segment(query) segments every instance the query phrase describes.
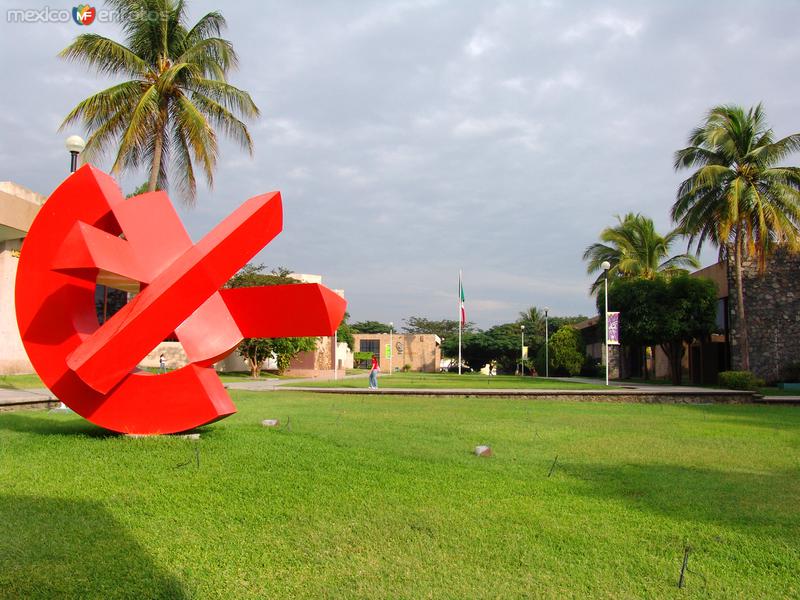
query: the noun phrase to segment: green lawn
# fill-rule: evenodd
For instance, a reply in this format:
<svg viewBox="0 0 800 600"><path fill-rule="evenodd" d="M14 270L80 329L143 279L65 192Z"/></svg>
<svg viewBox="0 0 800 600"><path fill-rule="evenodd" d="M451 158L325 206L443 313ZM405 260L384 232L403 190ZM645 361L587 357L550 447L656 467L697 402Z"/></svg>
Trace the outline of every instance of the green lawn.
<svg viewBox="0 0 800 600"><path fill-rule="evenodd" d="M765 396L800 396L800 390L793 390L783 389L776 387L762 387L757 389L757 392Z"/></svg>
<svg viewBox="0 0 800 600"><path fill-rule="evenodd" d="M503 389L517 389L521 388L540 389L600 389L606 386L572 382L556 378L528 377L522 377L510 375L503 375L491 377L479 374L465 374L441 373L397 372L391 375L379 375L378 379L379 387L388 388L444 389L449 388L465 389L470 388ZM313 381L289 384L293 386L318 387L367 388L369 383L367 377L335 381Z"/></svg>
<svg viewBox="0 0 800 600"><path fill-rule="evenodd" d="M20 375L0 375L0 388L11 389L24 389L45 387L38 375L34 374L22 374Z"/></svg>
<svg viewBox="0 0 800 600"><path fill-rule="evenodd" d="M275 598L784 598L800 596L800 410L791 407L650 405L537 402L497 399L331 396L287 392L233 393L240 413L204 428L198 443L177 438L129 439L107 434L75 416L32 412L0 413L0 597ZM685 590L676 588L685 543L692 547ZM469 453L480 442L493 446L494 458L477 458ZM281 418L279 431L261 428L263 418Z"/></svg>

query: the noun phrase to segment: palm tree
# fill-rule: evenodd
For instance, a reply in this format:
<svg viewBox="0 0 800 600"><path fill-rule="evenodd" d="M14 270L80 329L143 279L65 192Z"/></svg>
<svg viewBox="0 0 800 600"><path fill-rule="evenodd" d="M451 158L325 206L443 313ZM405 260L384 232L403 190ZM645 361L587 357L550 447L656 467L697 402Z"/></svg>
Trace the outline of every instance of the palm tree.
<svg viewBox="0 0 800 600"><path fill-rule="evenodd" d="M772 130L768 127L762 105L746 110L738 106L717 106L709 112L703 124L690 133L687 147L675 153L675 169L696 168L693 174L679 186L676 201L672 208L672 217L689 236L689 247L695 244L698 252L706 240L719 248L720 260L733 258L737 292L737 310L740 321L741 368L749 371L749 345L742 284L742 261L746 256L757 259L760 272L764 271L769 254L778 243L795 251L800 245L800 168L775 166L800 148L800 134L792 134L775 142Z"/></svg>
<svg viewBox="0 0 800 600"><path fill-rule="evenodd" d="M680 272L685 272L686 268L699 268L700 264L696 256L686 253L669 257L670 247L682 234L680 228L672 231L663 236L656 232L652 219L637 213L628 213L623 218L616 216L618 222L616 226L605 228L600 235L601 243L592 244L584 251L583 260L588 261L587 272L591 274L602 270L601 264L605 261L610 262L609 278L624 277L639 277L651 279L660 274L668 276ZM591 286L591 292L595 293L603 283L603 272Z"/></svg>
<svg viewBox="0 0 800 600"><path fill-rule="evenodd" d="M545 320L544 311L535 306L531 306L528 308L519 312L519 317L516 323L525 326L525 331L527 336L534 336L543 337L545 329Z"/></svg>
<svg viewBox="0 0 800 600"><path fill-rule="evenodd" d="M61 128L82 120L89 134L84 154L88 160L97 159L112 149L116 152L111 172L143 166L149 170L148 191L167 188L170 161L179 182L179 188L188 203L193 202L196 192L195 168L199 166L211 187L218 154L216 127L252 154L252 139L241 118L257 117L259 112L250 95L226 82L227 74L237 66L238 60L230 42L218 36L227 24L219 12L208 13L191 27L187 27L186 6L184 0L108 0L107 4L123 17L124 44L96 34L82 34L59 54L63 58L85 64L105 75L123 76L129 79L84 99L66 117Z"/></svg>

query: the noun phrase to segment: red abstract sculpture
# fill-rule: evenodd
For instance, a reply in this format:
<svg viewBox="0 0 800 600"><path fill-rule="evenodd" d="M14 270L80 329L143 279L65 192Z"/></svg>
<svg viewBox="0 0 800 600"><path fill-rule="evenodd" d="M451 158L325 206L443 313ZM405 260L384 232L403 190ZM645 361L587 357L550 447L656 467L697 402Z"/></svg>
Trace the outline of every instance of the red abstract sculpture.
<svg viewBox="0 0 800 600"><path fill-rule="evenodd" d="M39 211L24 242L17 273L16 290L17 319L24 346L37 373L56 396L77 413L99 426L122 433L152 434L184 431L232 415L236 409L211 365L231 353L244 337L332 336L344 314L346 301L323 285L307 284L231 289L221 289L231 276L275 237L282 230L282 205L278 191L249 199L194 246L166 194L156 191L125 200L113 178L87 164L60 185ZM97 321L94 290L99 279L140 284L140 293L102 325ZM160 376L136 369L140 361L174 331L190 360L187 366Z"/></svg>

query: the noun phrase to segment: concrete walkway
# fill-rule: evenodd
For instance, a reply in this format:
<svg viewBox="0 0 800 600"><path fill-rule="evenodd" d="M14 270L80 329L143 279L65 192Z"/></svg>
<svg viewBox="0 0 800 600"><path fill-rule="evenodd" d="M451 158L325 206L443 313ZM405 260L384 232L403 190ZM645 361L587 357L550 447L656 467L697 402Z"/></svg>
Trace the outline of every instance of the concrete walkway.
<svg viewBox="0 0 800 600"><path fill-rule="evenodd" d="M324 381L327 379L315 378L298 378L294 379L268 378L267 379L249 380L238 382L224 383L226 389L236 390L259 391L274 391L279 388L284 390L289 386L316 381ZM341 375L338 379L352 379L367 378L368 374ZM300 389L314 389L312 388L297 388ZM332 378L327 380L333 382Z"/></svg>
<svg viewBox="0 0 800 600"><path fill-rule="evenodd" d="M0 410L5 410L25 408L47 408L55 406L59 403L54 395L46 388L16 389L12 389L0 388Z"/></svg>

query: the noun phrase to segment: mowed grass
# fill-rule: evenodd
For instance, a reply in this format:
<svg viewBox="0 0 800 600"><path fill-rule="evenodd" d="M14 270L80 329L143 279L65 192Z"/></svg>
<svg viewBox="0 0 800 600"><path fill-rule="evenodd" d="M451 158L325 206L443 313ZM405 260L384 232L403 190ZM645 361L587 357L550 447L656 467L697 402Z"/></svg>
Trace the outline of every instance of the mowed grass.
<svg viewBox="0 0 800 600"><path fill-rule="evenodd" d="M34 374L19 374L17 375L0 375L0 388L7 389L28 389L45 387L38 375Z"/></svg>
<svg viewBox="0 0 800 600"><path fill-rule="evenodd" d="M800 410L790 407L605 404L488 399L338 396L288 392L252 393L233 393L240 413L204 428L199 442L176 438L130 439L104 433L78 417L37 412L0 413L0 597L161 598L784 598L800 596ZM684 548L691 546L685 589L676 589ZM476 444L491 444L494 458L478 458L470 453ZM273 431L259 425L263 418L280 418L282 427Z"/></svg>
<svg viewBox="0 0 800 600"><path fill-rule="evenodd" d="M531 377L527 376L523 377L510 375L488 376L480 374L432 373L408 372L397 372L390 375L379 375L378 380L379 387L387 388L418 389L565 389L602 389L605 385L574 382L556 378ZM320 387L368 388L368 377L344 379L336 381L313 381L287 384L287 385L313 388Z"/></svg>

